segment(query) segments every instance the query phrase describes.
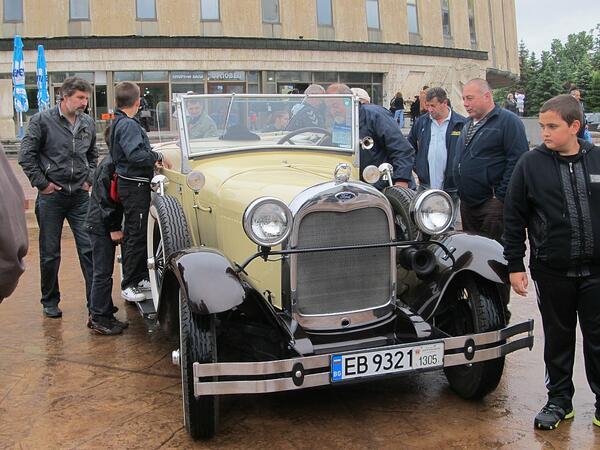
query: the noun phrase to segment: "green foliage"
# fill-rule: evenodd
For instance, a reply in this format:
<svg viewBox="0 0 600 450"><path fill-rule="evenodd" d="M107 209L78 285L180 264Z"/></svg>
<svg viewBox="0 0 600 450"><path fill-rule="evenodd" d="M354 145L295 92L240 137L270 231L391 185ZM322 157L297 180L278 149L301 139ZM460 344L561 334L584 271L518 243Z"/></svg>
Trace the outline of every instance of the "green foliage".
<svg viewBox="0 0 600 450"><path fill-rule="evenodd" d="M600 112L600 70L596 70L593 74L592 78L589 92L586 103L586 108L588 112L597 111L595 112Z"/></svg>
<svg viewBox="0 0 600 450"><path fill-rule="evenodd" d="M495 90L494 95L495 100L502 104L508 92L514 92L519 89L523 90L526 96L525 103L525 114L535 116L543 103L550 98L561 93L568 93L570 87L574 85L581 91L587 112L600 111L600 23L593 31L570 34L564 43L557 39L552 41L550 50L542 52L540 58L536 57L535 53L529 51L522 40L519 46L520 80L511 87Z"/></svg>

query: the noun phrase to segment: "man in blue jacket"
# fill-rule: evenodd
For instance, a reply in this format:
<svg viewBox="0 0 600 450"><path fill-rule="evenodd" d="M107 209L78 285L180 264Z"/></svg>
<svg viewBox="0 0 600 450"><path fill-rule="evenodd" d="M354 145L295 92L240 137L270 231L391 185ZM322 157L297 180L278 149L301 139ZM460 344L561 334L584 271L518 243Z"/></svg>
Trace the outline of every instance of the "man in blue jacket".
<svg viewBox="0 0 600 450"><path fill-rule="evenodd" d="M368 150L361 148L360 159L360 171L362 180L362 172L366 166L371 165L379 166L381 163L388 162L394 167L392 177L394 185L406 187L412 178L412 170L414 163L414 150L402 134L390 112L381 106L373 104L361 104L359 108L359 139L370 136L375 141L372 148ZM331 84L327 90L327 94L353 94L346 84ZM330 102L329 111L335 118L337 106L341 106L341 113L345 114L345 107L337 102ZM384 189L388 182L381 180L373 186L379 189Z"/></svg>
<svg viewBox="0 0 600 450"><path fill-rule="evenodd" d="M457 198L455 181L453 175L453 164L457 142L466 121L465 117L451 110L448 104L447 94L442 87L434 87L427 90L425 98L427 110L429 114L420 116L411 130L407 139L416 151L415 166L414 170L418 177L420 189L442 189L451 195L456 202Z"/></svg>
<svg viewBox="0 0 600 450"><path fill-rule="evenodd" d="M456 154L454 168L454 174L461 203L460 208L463 230L485 234L500 242L503 231L503 215L504 199L513 170L517 161L522 154L528 151L528 144L523 123L514 113L495 105L490 87L484 79L473 79L463 87L463 103L470 117L466 123L456 145Z"/></svg>

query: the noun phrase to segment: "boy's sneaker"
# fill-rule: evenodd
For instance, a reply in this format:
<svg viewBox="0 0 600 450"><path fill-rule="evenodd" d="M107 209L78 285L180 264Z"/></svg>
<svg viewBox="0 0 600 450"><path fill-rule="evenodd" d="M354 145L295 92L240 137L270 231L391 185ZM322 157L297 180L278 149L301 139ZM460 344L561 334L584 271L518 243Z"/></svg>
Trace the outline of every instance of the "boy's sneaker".
<svg viewBox="0 0 600 450"><path fill-rule="evenodd" d="M102 335L115 335L122 334L123 329L111 320L104 319L100 319L96 320L92 319L91 322L91 330L96 333Z"/></svg>
<svg viewBox="0 0 600 450"><path fill-rule="evenodd" d="M594 425L600 427L600 410L596 410L592 421Z"/></svg>
<svg viewBox="0 0 600 450"><path fill-rule="evenodd" d="M121 291L121 295L123 299L129 302L140 302L145 300L146 298L145 294L136 286L131 286Z"/></svg>
<svg viewBox="0 0 600 450"><path fill-rule="evenodd" d="M142 292L147 291L151 291L151 286L149 280L142 280L137 284L138 290L139 288Z"/></svg>
<svg viewBox="0 0 600 450"><path fill-rule="evenodd" d="M534 424L535 428L545 430L552 430L557 428L562 420L572 419L574 416L574 410L572 409L566 410L555 404L548 402L535 417Z"/></svg>

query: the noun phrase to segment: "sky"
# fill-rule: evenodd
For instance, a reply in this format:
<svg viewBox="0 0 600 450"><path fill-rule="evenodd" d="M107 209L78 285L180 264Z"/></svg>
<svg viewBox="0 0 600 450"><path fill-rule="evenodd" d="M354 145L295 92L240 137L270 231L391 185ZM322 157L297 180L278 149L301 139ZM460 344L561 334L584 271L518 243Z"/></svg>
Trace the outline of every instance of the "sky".
<svg viewBox="0 0 600 450"><path fill-rule="evenodd" d="M516 7L518 38L519 42L524 41L528 49L535 52L538 57L543 50L550 50L551 41L556 38L564 42L569 34L592 30L600 21L600 1L596 0L515 0Z"/></svg>

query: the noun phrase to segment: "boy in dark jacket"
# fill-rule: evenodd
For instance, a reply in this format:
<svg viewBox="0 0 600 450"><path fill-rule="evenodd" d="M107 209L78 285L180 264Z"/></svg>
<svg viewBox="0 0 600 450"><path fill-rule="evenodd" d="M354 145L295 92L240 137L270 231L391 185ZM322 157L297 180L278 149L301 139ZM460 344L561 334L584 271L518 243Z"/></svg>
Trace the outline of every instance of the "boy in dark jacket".
<svg viewBox="0 0 600 450"><path fill-rule="evenodd" d="M600 148L577 138L581 120L580 106L574 98L568 95L560 95L549 100L541 107L539 119L544 143L521 157L514 170L505 202L505 229L503 237L511 284L516 293L523 296L527 294L528 280L524 264L526 229L529 236L531 275L535 284L545 337L544 355L548 401L535 418L534 425L540 429L555 429L562 420L574 417L572 402L574 391L572 378L575 349L577 315L581 325L586 373L591 388L596 398L593 424L600 427Z"/></svg>
<svg viewBox="0 0 600 450"><path fill-rule="evenodd" d="M114 164L110 156L106 156L97 167L93 181L86 223L92 247L93 273L90 300L90 317L88 323L88 327L98 334L107 335L121 334L128 324L117 320L114 316L115 308L111 297L113 281L112 277L114 265L115 251L115 246L119 244L123 238L121 227L123 216L123 208L121 204L113 201L110 196L110 187L115 168Z"/></svg>

